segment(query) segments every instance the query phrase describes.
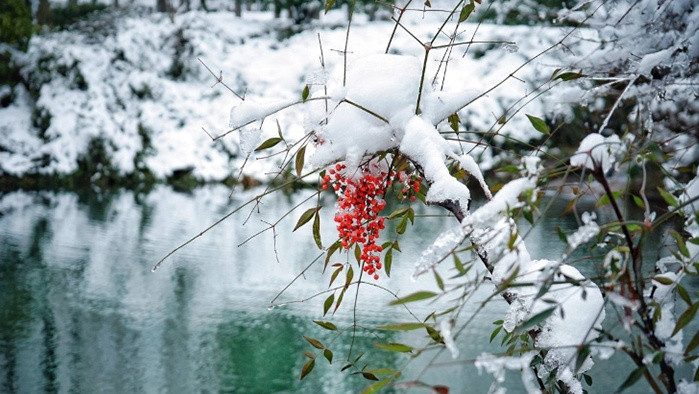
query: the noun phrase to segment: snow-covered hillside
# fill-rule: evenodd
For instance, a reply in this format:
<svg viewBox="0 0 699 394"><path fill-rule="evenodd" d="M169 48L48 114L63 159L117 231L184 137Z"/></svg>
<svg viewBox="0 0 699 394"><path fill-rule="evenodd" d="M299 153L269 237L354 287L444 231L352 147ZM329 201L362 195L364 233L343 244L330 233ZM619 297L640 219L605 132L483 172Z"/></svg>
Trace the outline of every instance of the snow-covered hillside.
<svg viewBox="0 0 699 394"><path fill-rule="evenodd" d="M237 132L213 143L203 129L215 136L226 131L230 109L241 101L217 82L202 64L208 65L232 89L251 100L299 98L309 75L317 75L320 70L320 38L328 71L341 67L345 35L345 14L340 10L331 12L306 29L290 36L293 26L288 20L275 20L271 13L247 12L241 19L228 12L192 12L175 15L174 20L163 14L137 15L133 12L116 16L107 14L90 23L65 31L33 36L27 54L17 54L25 84L14 87L15 101L0 110L0 173L18 176L30 173L69 174L78 170L80 161L103 148L112 171L123 176L147 170L160 180L179 170L191 171L195 177L205 180L220 180L237 173L244 159L239 149ZM491 42L471 45L466 56L461 57L467 46L454 48L446 79L449 90L462 89L485 92L530 58L555 43L566 31L558 28L466 24L460 28L460 38ZM461 111L461 121L467 130L482 131L493 126L509 106L560 67L557 48L530 63L504 84ZM383 53L394 25L391 21L368 22L363 14L356 16L349 40L349 61L370 54ZM412 13L403 22L420 40L427 40L442 20L443 15ZM300 136L304 133L303 108L292 108L276 115L284 135ZM509 120L500 132L525 141L537 135L522 111ZM424 55L424 48L400 28L391 46L392 53ZM268 169L250 159L245 170L254 177L264 179ZM432 80L444 50L433 50L426 79ZM543 98L535 98L524 111L537 116L543 114ZM262 126L264 136L278 133L275 119L267 119ZM487 152L483 161L494 153ZM259 123L247 127L260 128Z"/></svg>

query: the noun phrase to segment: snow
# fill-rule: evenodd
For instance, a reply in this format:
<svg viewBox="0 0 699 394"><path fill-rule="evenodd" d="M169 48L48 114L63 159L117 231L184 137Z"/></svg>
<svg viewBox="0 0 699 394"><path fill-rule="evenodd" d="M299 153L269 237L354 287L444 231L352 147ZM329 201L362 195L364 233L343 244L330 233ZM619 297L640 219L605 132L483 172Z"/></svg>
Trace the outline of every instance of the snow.
<svg viewBox="0 0 699 394"><path fill-rule="evenodd" d="M581 216L583 226L579 227L574 233L567 237L568 246L570 250L574 250L579 246L596 236L600 230L599 225L595 221L596 217L595 213L584 212Z"/></svg>
<svg viewBox="0 0 699 394"><path fill-rule="evenodd" d="M606 174L616 162L616 157L621 150L621 142L618 136L614 134L606 138L600 134L594 133L585 137L581 142L576 152L570 159L570 164L575 167L584 167L593 171L598 165Z"/></svg>

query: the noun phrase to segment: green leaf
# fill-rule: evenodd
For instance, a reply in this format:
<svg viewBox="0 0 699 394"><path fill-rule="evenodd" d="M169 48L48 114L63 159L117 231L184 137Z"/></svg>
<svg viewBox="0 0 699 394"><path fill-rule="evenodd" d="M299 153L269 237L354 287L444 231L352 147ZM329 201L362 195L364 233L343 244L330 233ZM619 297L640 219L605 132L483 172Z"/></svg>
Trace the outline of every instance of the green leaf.
<svg viewBox="0 0 699 394"><path fill-rule="evenodd" d="M265 141L259 146L255 149L255 151L259 151L267 149L272 147L276 145L282 141L282 138L276 137L272 137Z"/></svg>
<svg viewBox="0 0 699 394"><path fill-rule="evenodd" d="M330 283L329 281L329 285L330 287L335 280L341 271L342 271L343 267L341 266L335 270L331 276Z"/></svg>
<svg viewBox="0 0 699 394"><path fill-rule="evenodd" d="M307 341L314 347L318 349L325 349L325 346L319 341L313 338L312 338L304 336L302 337Z"/></svg>
<svg viewBox="0 0 699 394"><path fill-rule="evenodd" d="M344 294L345 294L345 290L343 289L340 293L340 294L337 300L333 313L335 313L340 306L343 300Z"/></svg>
<svg viewBox="0 0 699 394"><path fill-rule="evenodd" d="M378 326L377 328L381 330L398 331L407 331L419 329L425 327L425 323L396 323L398 324L393 324Z"/></svg>
<svg viewBox="0 0 699 394"><path fill-rule="evenodd" d="M310 93L309 87L310 86L306 85L303 90L302 93L302 102L304 102L305 103L307 99L308 98Z"/></svg>
<svg viewBox="0 0 699 394"><path fill-rule="evenodd" d="M465 274L466 272L464 265L458 257L456 253L453 253L453 258L454 266L460 274Z"/></svg>
<svg viewBox="0 0 699 394"><path fill-rule="evenodd" d="M556 309L556 307L552 307L538 313L522 323L518 329L521 331L524 331L530 327L534 326L542 322L548 318Z"/></svg>
<svg viewBox="0 0 699 394"><path fill-rule="evenodd" d="M426 291L418 291L407 296L393 301L388 304L391 305L399 305L422 300L428 299L436 296L437 293Z"/></svg>
<svg viewBox="0 0 699 394"><path fill-rule="evenodd" d="M297 152L295 160L295 167L296 173L298 177L301 177L305 159L305 151L306 147L304 144L304 146L300 148Z"/></svg>
<svg viewBox="0 0 699 394"><path fill-rule="evenodd" d="M658 276L651 278L663 285L671 285L675 282L671 279L666 277L660 276Z"/></svg>
<svg viewBox="0 0 699 394"><path fill-rule="evenodd" d="M347 364L346 364L342 367L340 371L342 372L352 367L354 365L350 363L349 363Z"/></svg>
<svg viewBox="0 0 699 394"><path fill-rule="evenodd" d="M312 359L307 362L306 362L302 368L300 379L301 380L302 380L313 370L315 363L315 359Z"/></svg>
<svg viewBox="0 0 699 394"><path fill-rule="evenodd" d="M644 366L637 368L629 374L627 378L615 392L615 393L619 393L633 385L636 381L638 381L643 374L645 370L645 366Z"/></svg>
<svg viewBox="0 0 699 394"><path fill-rule="evenodd" d="M574 373L577 374L580 369L585 361L588 357L590 355L591 351L589 346L585 345L577 353Z"/></svg>
<svg viewBox="0 0 699 394"><path fill-rule="evenodd" d="M672 337L680 330L692 321L696 313L699 308L699 302L696 302L689 307L678 319L677 323L670 337Z"/></svg>
<svg viewBox="0 0 699 394"><path fill-rule="evenodd" d="M686 245L682 237L678 232L674 230L670 230L670 234L675 240L677 244L678 250L686 257L690 257L690 254Z"/></svg>
<svg viewBox="0 0 699 394"><path fill-rule="evenodd" d="M658 190L662 197L669 206L676 207L679 205L676 199L673 195L662 188L661 187L657 187Z"/></svg>
<svg viewBox="0 0 699 394"><path fill-rule="evenodd" d="M475 6L473 3L471 3L464 6L461 11L458 22L460 23L464 21L469 17L473 10L474 10Z"/></svg>
<svg viewBox="0 0 699 394"><path fill-rule="evenodd" d="M693 350L699 346L699 331L697 331L692 338L685 351L684 354L687 355L693 351Z"/></svg>
<svg viewBox="0 0 699 394"><path fill-rule="evenodd" d="M320 229L320 217L318 213L318 211L317 210L315 216L314 214L313 231L313 237L316 244L321 251L323 248L321 240Z"/></svg>
<svg viewBox="0 0 699 394"><path fill-rule="evenodd" d="M584 374L583 373L583 377L585 381L588 386L592 386L593 382L592 377L590 375Z"/></svg>
<svg viewBox="0 0 699 394"><path fill-rule="evenodd" d="M324 302L324 310L323 315L325 316L332 305L333 305L335 297L334 293L332 293L329 297L328 296Z"/></svg>
<svg viewBox="0 0 699 394"><path fill-rule="evenodd" d="M361 251L361 250L358 244L356 244L354 250L354 256L358 264L360 263Z"/></svg>
<svg viewBox="0 0 699 394"><path fill-rule="evenodd" d="M585 76L587 75L577 72L566 72L558 75L555 79L560 79L564 81L568 81L577 79Z"/></svg>
<svg viewBox="0 0 699 394"><path fill-rule="evenodd" d="M333 352L330 350L326 348L323 353L324 356L328 361L331 365L332 364L333 356Z"/></svg>
<svg viewBox="0 0 699 394"><path fill-rule="evenodd" d="M306 211L302 214L297 222L296 226L294 227L293 231L295 231L302 226L311 220L316 213L320 208L321 207L314 207L316 208L311 208Z"/></svg>
<svg viewBox="0 0 699 394"><path fill-rule="evenodd" d="M448 117L448 122L451 128L454 132L458 132L459 129L460 119L457 113L454 113Z"/></svg>
<svg viewBox="0 0 699 394"><path fill-rule="evenodd" d="M393 249L389 249L386 253L384 260L384 269L386 273L387 276L390 277L390 275L392 264L392 255Z"/></svg>
<svg viewBox="0 0 699 394"><path fill-rule="evenodd" d="M495 328L491 334L489 341L491 344L492 342L501 330L502 328L502 326L499 326Z"/></svg>
<svg viewBox="0 0 699 394"><path fill-rule="evenodd" d="M556 231L558 236L561 241L567 244L567 237L565 233L563 231L560 226L555 226Z"/></svg>
<svg viewBox="0 0 699 394"><path fill-rule="evenodd" d="M407 345L402 344L398 343L377 343L373 345L380 349L388 351L399 352L405 353L410 352L414 349L413 348Z"/></svg>
<svg viewBox="0 0 699 394"><path fill-rule="evenodd" d="M303 354L307 357L311 359L315 359L315 355L313 355L313 354L309 352L304 350L303 352L302 350L302 354Z"/></svg>
<svg viewBox="0 0 699 394"><path fill-rule="evenodd" d="M330 9L335 4L336 0L326 0L325 7L325 11L326 15L327 13Z"/></svg>
<svg viewBox="0 0 699 394"><path fill-rule="evenodd" d="M351 283L354 275L352 266L350 266L347 271L346 274L346 280L344 285L344 289L347 289Z"/></svg>
<svg viewBox="0 0 699 394"><path fill-rule="evenodd" d="M389 215L388 218L390 220L400 216L404 216L410 209L410 207L404 207L396 210Z"/></svg>
<svg viewBox="0 0 699 394"><path fill-rule="evenodd" d="M326 269L327 265L328 264L331 257L341 246L341 244L339 240L335 242L328 248L328 250L326 254L326 259L325 259L323 271Z"/></svg>
<svg viewBox="0 0 699 394"><path fill-rule="evenodd" d="M683 301L684 301L690 306L692 305L691 296L690 298L689 294L685 288L678 283L676 287L677 291L678 294Z"/></svg>
<svg viewBox="0 0 699 394"><path fill-rule="evenodd" d="M550 131L545 121L537 117L527 114L526 115L527 117L534 128L538 131L546 135L550 135Z"/></svg>
<svg viewBox="0 0 699 394"><path fill-rule="evenodd" d="M396 227L396 230L397 234L404 234L405 230L406 231L408 219L408 215L404 216Z"/></svg>
<svg viewBox="0 0 699 394"><path fill-rule="evenodd" d="M559 68L555 69L549 79L552 80L554 80L557 75L561 70L562 69Z"/></svg>
<svg viewBox="0 0 699 394"><path fill-rule="evenodd" d="M361 372L362 375L365 379L375 381L379 381L379 379L373 374L366 372Z"/></svg>
<svg viewBox="0 0 699 394"><path fill-rule="evenodd" d="M441 277L436 270L433 270L436 282L441 291L444 291L444 283Z"/></svg>
<svg viewBox="0 0 699 394"><path fill-rule="evenodd" d="M636 205L640 208L645 210L646 208L645 204L642 199L638 196L634 195L632 195L632 197Z"/></svg>
<svg viewBox="0 0 699 394"><path fill-rule="evenodd" d="M393 378L394 377L388 377L390 378L383 379L375 383L374 383L366 388L360 393L364 394L372 394L377 392L387 385Z"/></svg>
<svg viewBox="0 0 699 394"><path fill-rule="evenodd" d="M314 320L313 322L318 325L325 329L333 331L337 331L337 326L330 322L320 321Z"/></svg>

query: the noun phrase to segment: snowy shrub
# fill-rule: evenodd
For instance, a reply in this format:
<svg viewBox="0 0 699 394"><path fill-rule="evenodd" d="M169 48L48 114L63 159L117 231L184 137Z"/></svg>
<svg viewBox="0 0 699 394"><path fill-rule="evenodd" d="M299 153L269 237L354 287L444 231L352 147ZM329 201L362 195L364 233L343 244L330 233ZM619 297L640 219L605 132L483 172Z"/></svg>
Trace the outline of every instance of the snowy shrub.
<svg viewBox="0 0 699 394"><path fill-rule="evenodd" d="M335 339L351 342L342 370L370 380L369 393L388 386L403 388L420 387L443 393L446 382L428 382L362 359L354 345L357 335L374 336L378 349L414 357L431 357L428 352L449 353L458 363L470 363L495 377L490 392L501 392L506 370L520 371L526 391L583 393L583 386L592 384L588 371L618 351L628 356L635 368L624 372L616 391L630 387L642 378L653 392L696 392L697 334L690 334L699 303L687 282L697 278L699 243L699 175L696 168L696 136L684 128L698 124L689 82L696 62L696 11L690 1L660 2L641 0L633 3L584 1L559 15L573 25L556 31L560 39L540 52L518 58L516 43L509 40L477 40L481 24L471 23L477 11L489 6L478 1L435 1L394 8L395 28L387 33L385 50L348 59L350 53L365 44L353 40L348 26L344 48L333 48L343 56L334 70L328 67L321 37L309 44L318 45L319 64L293 98L257 93L272 86L237 92L227 131L210 135L216 142L237 134L246 163L252 158L270 161L274 167L272 184L247 204L260 208L265 196L290 184L312 183L318 191L299 205L294 231L309 231L321 253L294 281L320 261L328 274L328 290L308 298L323 297L323 317L336 312L342 305L355 304L360 291L375 287L386 292L392 304L409 311L410 321L389 320L377 327L358 320L355 308L351 325L322 320L314 321L335 336L332 343L305 336L310 347L299 376L304 379L322 357L333 363ZM401 252L400 238L419 217L419 204L441 207L455 219L414 261L415 291L397 296L387 278L409 268L393 266L394 254ZM570 234L557 230L565 252L547 259L533 259L525 227L537 225L553 200L566 195L569 211L577 212L577 202L594 199L594 212L583 212L578 229ZM458 343L483 308L491 307L497 299L509 304L489 339L501 341L502 352L463 360ZM552 136L566 132L565 126L553 127L555 115L571 115L583 105L600 119L572 149L551 144ZM488 51L501 51L497 58L517 59L499 78L481 78L465 55L477 45L496 45ZM415 33L420 24L404 24L406 15L426 12L434 7L444 19L434 31ZM478 105L512 82L527 87L515 97L505 95L500 107ZM302 135L288 132L276 114L291 111L304 116ZM415 331L424 334L411 343L393 343L385 333ZM333 216L338 236L332 240L323 239L320 227L325 215ZM482 171L499 165L496 156L507 156L510 164L496 169L507 177L487 178ZM665 233L655 255L648 256L644 247L658 231ZM543 102L556 103L556 113L542 120L543 104L535 99L549 92ZM333 215L320 204L321 196L333 192L337 202ZM410 310L418 302L429 302L435 309L424 317ZM394 40L411 41L412 49L394 53ZM515 141L519 150L496 151L507 146L504 141ZM491 295L475 301L472 297L483 287ZM279 299L285 288L271 302L271 308L289 303ZM554 52L558 65L543 62ZM642 34L651 27L656 34L650 40ZM675 229L667 226L673 217L681 219ZM666 111L678 117L655 119ZM479 305L472 313L464 309L473 302ZM276 221L263 230L276 233ZM205 230L166 256L205 234ZM479 118L478 112L490 112L491 118ZM474 204L474 194L482 195L484 200ZM674 108L672 103L686 103L686 108ZM667 102L670 91L680 94ZM518 130L503 132L509 124ZM598 272L589 278L580 272ZM427 367L436 367L433 357Z"/></svg>

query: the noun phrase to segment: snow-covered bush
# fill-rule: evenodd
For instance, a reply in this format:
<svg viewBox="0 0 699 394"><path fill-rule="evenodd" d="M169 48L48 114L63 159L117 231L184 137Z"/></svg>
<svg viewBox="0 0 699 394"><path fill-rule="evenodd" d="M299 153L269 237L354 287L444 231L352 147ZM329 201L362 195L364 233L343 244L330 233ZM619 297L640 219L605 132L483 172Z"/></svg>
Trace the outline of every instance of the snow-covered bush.
<svg viewBox="0 0 699 394"><path fill-rule="evenodd" d="M686 150L672 153L673 141L662 144L650 137L657 134L687 143L694 137L672 121L659 126L641 121L643 127L614 129L610 120L614 113L651 117L663 104L645 98L639 89L658 89L658 85L640 78L669 62L674 84L686 77L681 70L673 71L674 63L691 63L696 44L675 30L692 25L693 19L676 25L679 10L694 15L690 2L676 2L678 8L640 0L619 14L617 3L585 2L565 14L568 22L580 16L580 23L599 23L602 14L625 26L626 35L604 43L617 51L585 44L608 39L609 30L597 33L575 25L559 31L560 41L515 65L499 79L475 92L462 80L476 78L460 55L473 46L494 43L477 41L480 25L464 23L483 5L480 1L434 1L423 6L442 10L445 22L423 40L401 21L406 14L424 9L395 8L395 27L383 52L345 60L354 47L363 45L348 38L340 52L346 58L334 71L327 68L321 38L319 44L319 66L295 97L270 99L242 95L230 113L230 130L211 137L217 140L238 132L245 158L264 154L278 166L275 178L298 184L319 177L313 205L299 215L294 231L311 222L312 236L325 257L324 268L329 268L329 286L323 304L323 316L338 310L344 300L369 287L379 287L395 298L391 303L409 310L413 302L434 301L435 310L425 316L412 315L412 321L388 321L375 329L355 319L348 326L320 320L315 323L352 343L362 331L377 337L376 348L422 358L433 348L459 359L458 340L482 308L488 308L494 299L503 299L510 305L489 340L501 337L503 352L465 361L495 376L491 391L500 390L505 370L520 370L526 391L582 393L595 361L608 359L616 350L625 353L636 367L619 380L618 392L643 379L654 392L691 392L697 388L694 378L676 372L695 360L699 336L683 341L683 329L692 326L699 304L695 293L687 289L687 278L697 278L699 241L697 206L699 187L696 160L687 162ZM491 144L514 135L499 135L503 126L511 123L532 99L549 91L561 114L582 103L581 88L586 88L607 114L579 144L570 159L549 143L553 134L566 132L533 115L526 115L528 130L541 138L518 142L527 148L505 155L520 155L516 165L500 169L514 176L495 186L483 174L480 161L493 155ZM417 202L442 207L457 220L416 258L412 274L418 285L427 287L424 274L433 273L437 287L399 296L380 281L394 273L393 254L401 251L399 238L416 219ZM581 226L571 234L558 230L566 252L548 259L531 258L524 221L534 226L550 205L544 197L557 198L567 192L573 212L579 200L595 198L598 211L581 214ZM520 98L509 102L483 134L466 126L470 109L504 84L519 79L527 67L548 67L538 61L551 51L583 52L583 59L560 65L532 84ZM396 370L359 363L352 345L342 369L373 381L369 393L387 386L424 387L442 393L445 382L425 382ZM602 67L630 67L617 52L627 44L644 53L617 99L608 108L601 94L619 81L598 85ZM334 217L339 236L332 242L322 240L320 195L334 190L338 201ZM659 42L639 43L635 37L647 19L634 8L663 13L657 27L666 37ZM320 355L333 362L332 345L307 336L310 347L300 374L302 379L313 370ZM682 217L683 225L669 232L657 257L645 256L644 244L673 217ZM274 114L296 108L304 115L304 134L298 137L286 134ZM424 331L417 344L385 342L385 331ZM472 315L463 312L480 287L488 287L492 293ZM392 41L401 35L413 41L415 52L392 54ZM650 189L649 171L662 171L665 186ZM591 264L599 276L587 279L580 271L582 264ZM262 122L275 125L276 133L263 140ZM252 201L258 208L266 195L285 185L268 188ZM453 261L452 276L444 280L440 271L447 261ZM570 256L587 248L590 257L581 263ZM621 102L626 93L634 97L632 114ZM640 221L631 216L631 203L643 211ZM678 118L696 127L695 115L683 114ZM476 208L472 196L477 191L484 196L484 203ZM687 166L694 179L677 178ZM626 172L628 179L613 177L613 173ZM392 221L396 236L386 236ZM271 306L283 305L275 297ZM266 229L276 232L274 222Z"/></svg>

